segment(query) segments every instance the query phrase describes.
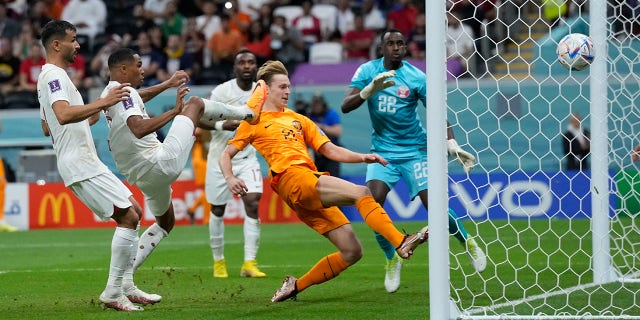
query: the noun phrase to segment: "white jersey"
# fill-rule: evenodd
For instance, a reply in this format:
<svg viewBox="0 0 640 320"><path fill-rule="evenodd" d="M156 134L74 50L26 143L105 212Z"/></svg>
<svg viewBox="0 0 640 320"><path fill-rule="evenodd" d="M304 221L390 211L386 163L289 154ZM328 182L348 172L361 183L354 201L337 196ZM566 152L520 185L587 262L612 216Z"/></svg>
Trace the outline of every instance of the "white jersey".
<svg viewBox="0 0 640 320"><path fill-rule="evenodd" d="M37 88L41 119L46 121L49 129L57 159L58 170L66 186L85 180L110 171L99 159L96 150L88 120L61 125L58 120L52 108L54 101L67 101L70 106L85 106L81 95L68 76L65 70L52 64L48 63L43 66L37 82Z"/></svg>
<svg viewBox="0 0 640 320"><path fill-rule="evenodd" d="M127 119L131 116L135 115L140 116L144 119L150 118L146 111L143 101L138 92L134 88L126 87L130 92L129 99L118 103L105 110L106 118L110 129L108 136L109 147L118 169L127 179L131 183L137 182L139 177L151 169L156 162L155 155L157 150L161 149L161 143L157 138L156 133L151 133L139 139L133 134L127 124ZM111 88L121 84L116 81L110 81L100 96L105 97Z"/></svg>
<svg viewBox="0 0 640 320"><path fill-rule="evenodd" d="M247 91L242 90L238 85L236 79L232 79L219 85L212 90L210 100L220 102L234 106L242 107L247 103L252 93L256 83L253 83L251 90ZM229 141L234 135L234 131L222 130L211 130L211 138L207 160L207 169L211 169L220 170L218 163L220 156L226 147ZM246 160L257 161L256 152L255 148L250 145L237 153L232 160L232 165L234 166Z"/></svg>

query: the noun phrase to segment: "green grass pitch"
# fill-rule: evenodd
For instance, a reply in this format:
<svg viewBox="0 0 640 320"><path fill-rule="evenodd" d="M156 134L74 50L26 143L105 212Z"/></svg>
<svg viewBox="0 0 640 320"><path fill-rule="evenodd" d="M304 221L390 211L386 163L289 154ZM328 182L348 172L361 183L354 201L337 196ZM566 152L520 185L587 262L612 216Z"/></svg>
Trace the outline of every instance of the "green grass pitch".
<svg viewBox="0 0 640 320"><path fill-rule="evenodd" d="M136 273L136 285L146 291L161 294L164 300L140 313L120 314L112 310L102 310L97 299L106 282L112 229L70 230L49 230L0 234L0 319L112 319L117 316L133 319L426 319L429 314L428 271L428 247L420 247L410 261L404 264L401 289L392 295L386 292L383 285L384 258L376 243L371 230L359 223L353 226L364 247L364 258L333 280L310 288L299 294L297 300L271 304L270 298L287 273L299 277L322 257L335 250L329 242L302 224L263 225L258 262L268 278L260 279L240 278L239 272L243 257L242 225L229 225L225 231L225 253L230 277L226 279L213 279L207 226L177 226ZM559 237L547 231L550 221L542 220L536 222L483 222L477 226L491 258L487 271L479 275L473 272L460 245L451 237L451 279L455 287L466 281L468 289L451 291L465 307L481 306L521 298L523 293L533 296L555 288L560 280L568 287L590 281L589 260L590 240L579 235L588 225L589 221L554 221L552 229L566 229L570 223L575 236ZM539 302L528 302L519 307L521 311L533 310L544 313L555 306L553 300L570 301L571 309L590 311L587 301L577 293L571 296L566 295ZM625 293L617 296L615 302L616 309L628 314L640 314L633 300L638 294L639 286L615 285L614 290ZM537 272L525 263L544 258L538 262L551 264ZM413 222L396 224L410 232L418 229L422 223ZM517 282L513 278L513 265L518 267ZM559 247L576 255L557 253ZM591 296L591 301L598 301L596 293ZM532 286L537 277L540 285ZM486 287L488 294L480 292Z"/></svg>

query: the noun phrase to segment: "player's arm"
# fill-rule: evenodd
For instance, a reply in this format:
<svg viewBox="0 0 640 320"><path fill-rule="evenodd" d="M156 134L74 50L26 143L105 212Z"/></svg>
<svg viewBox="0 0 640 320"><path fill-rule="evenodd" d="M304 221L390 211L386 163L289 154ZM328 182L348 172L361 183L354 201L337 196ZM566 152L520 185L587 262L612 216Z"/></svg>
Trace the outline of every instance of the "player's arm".
<svg viewBox="0 0 640 320"><path fill-rule="evenodd" d="M138 90L138 92L143 101L146 102L150 100L159 94L168 89L173 87L177 87L187 83L189 80L189 76L186 72L182 70L178 70L168 79L160 83L150 87Z"/></svg>
<svg viewBox="0 0 640 320"><path fill-rule="evenodd" d="M129 95L129 91L124 87L130 85L128 82L114 87L109 90L107 95L103 98L99 98L95 101L89 104L80 106L71 106L67 100L59 100L53 103L52 108L59 123L62 125L79 122L89 118L93 115L112 106L117 103L128 99Z"/></svg>
<svg viewBox="0 0 640 320"><path fill-rule="evenodd" d="M241 122L242 121L234 120L225 120L217 121L213 123L209 121L204 121L200 120L198 124L198 127L209 130L223 131L235 131Z"/></svg>
<svg viewBox="0 0 640 320"><path fill-rule="evenodd" d="M326 157L332 160L344 163L379 163L383 165L387 165L387 161L382 157L376 154L365 154L354 152L350 150L343 147L338 146L331 142L325 142L317 151Z"/></svg>
<svg viewBox="0 0 640 320"><path fill-rule="evenodd" d="M174 108L167 111L158 116L146 119L139 115L132 115L127 118L127 125L133 134L139 139L158 130L164 126L183 110L184 102L184 98L189 91L189 88L182 84L178 89L178 92L176 100L176 104Z"/></svg>
<svg viewBox="0 0 640 320"><path fill-rule="evenodd" d="M100 117L100 112L97 112L89 117L88 120L90 125L93 125L99 121Z"/></svg>
<svg viewBox="0 0 640 320"><path fill-rule="evenodd" d="M447 149L450 156L454 157L457 161L461 163L465 172L467 173L472 170L475 164L475 156L464 150L460 147L455 139L452 127L447 120Z"/></svg>
<svg viewBox="0 0 640 320"><path fill-rule="evenodd" d="M358 108L362 103L368 99L374 94L391 86L395 85L394 80L387 80L396 75L395 70L390 70L392 71L383 72L379 74L366 86L361 90L351 86L346 93L341 106L343 113L347 113Z"/></svg>
<svg viewBox="0 0 640 320"><path fill-rule="evenodd" d="M240 151L237 147L232 144L228 144L222 153L219 160L219 165L220 169L230 191L234 194L242 196L246 195L248 189L244 181L234 176L232 168L232 164L231 159Z"/></svg>

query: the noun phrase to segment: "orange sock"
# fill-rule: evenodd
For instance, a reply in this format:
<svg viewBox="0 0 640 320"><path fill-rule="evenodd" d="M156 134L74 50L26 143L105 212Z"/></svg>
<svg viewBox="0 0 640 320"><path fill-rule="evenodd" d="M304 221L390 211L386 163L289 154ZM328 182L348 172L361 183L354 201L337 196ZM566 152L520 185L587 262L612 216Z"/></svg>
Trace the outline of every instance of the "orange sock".
<svg viewBox="0 0 640 320"><path fill-rule="evenodd" d="M320 260L304 275L297 280L296 286L297 291L300 292L308 287L312 285L323 283L334 278L349 267L349 264L343 260L339 252L336 252L324 257Z"/></svg>
<svg viewBox="0 0 640 320"><path fill-rule="evenodd" d="M380 204L376 202L372 196L365 196L356 201L356 207L366 223L369 227L383 236L396 248L401 244L405 237L393 224L391 220Z"/></svg>

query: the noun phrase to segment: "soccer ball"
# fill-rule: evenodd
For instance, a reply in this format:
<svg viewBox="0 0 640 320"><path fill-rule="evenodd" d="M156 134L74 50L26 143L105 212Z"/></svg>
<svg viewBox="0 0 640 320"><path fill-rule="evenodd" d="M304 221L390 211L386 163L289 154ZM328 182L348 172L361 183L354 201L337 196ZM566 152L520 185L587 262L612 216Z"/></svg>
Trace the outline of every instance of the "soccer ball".
<svg viewBox="0 0 640 320"><path fill-rule="evenodd" d="M593 42L591 38L583 34L577 33L571 33L562 38L558 44L556 54L561 65L568 69L577 71L586 69L595 58L595 54L593 46Z"/></svg>

